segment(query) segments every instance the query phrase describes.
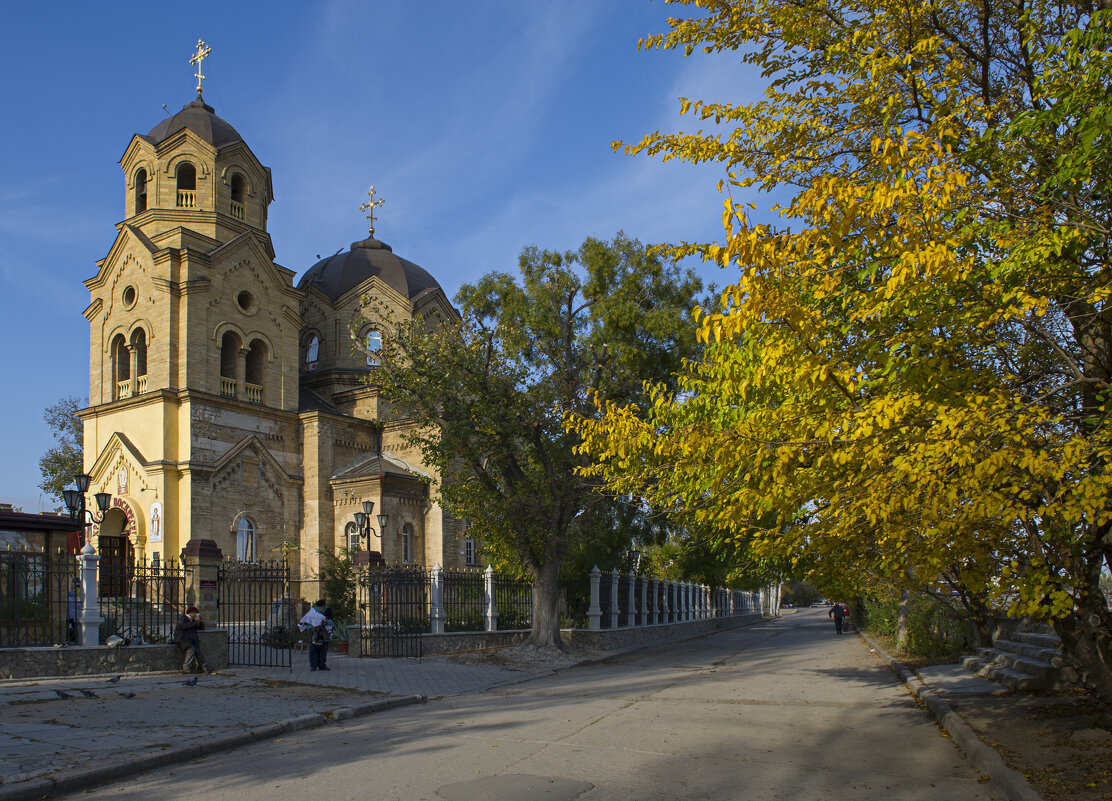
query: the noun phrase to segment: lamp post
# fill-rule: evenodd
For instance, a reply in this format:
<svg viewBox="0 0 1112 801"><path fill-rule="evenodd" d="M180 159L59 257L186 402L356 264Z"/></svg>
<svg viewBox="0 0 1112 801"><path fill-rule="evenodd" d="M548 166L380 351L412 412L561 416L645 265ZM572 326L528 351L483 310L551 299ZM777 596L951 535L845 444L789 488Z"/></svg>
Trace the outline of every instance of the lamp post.
<svg viewBox="0 0 1112 801"><path fill-rule="evenodd" d="M79 556L83 605L78 615L77 625L80 643L87 646L99 644L99 627L105 620L99 613L98 565L100 558L83 533L87 514L93 524L102 523L111 501L111 494L104 492L94 494L99 516L86 508L85 495L91 482L91 476L83 473L74 477L75 488L66 488L62 493L71 521L82 522L82 548Z"/></svg>
<svg viewBox="0 0 1112 801"><path fill-rule="evenodd" d="M75 488L66 488L63 492L64 502L67 508L71 521L76 522L80 521L85 523L87 514L90 521L95 524L102 522L111 502L111 495L106 492L96 493L94 497L100 516L86 508L85 496L91 481L91 475L82 473L74 477ZM83 527L82 532L82 545L88 544Z"/></svg>
<svg viewBox="0 0 1112 801"><path fill-rule="evenodd" d="M377 521L379 526L378 533L371 525L371 518L374 508L374 501L362 501L362 511L357 511L354 516L359 532L360 537L367 539L367 550L371 551L371 544L370 540L371 536L378 536L381 544L381 533L385 528L388 522L389 515L381 513L377 515Z"/></svg>

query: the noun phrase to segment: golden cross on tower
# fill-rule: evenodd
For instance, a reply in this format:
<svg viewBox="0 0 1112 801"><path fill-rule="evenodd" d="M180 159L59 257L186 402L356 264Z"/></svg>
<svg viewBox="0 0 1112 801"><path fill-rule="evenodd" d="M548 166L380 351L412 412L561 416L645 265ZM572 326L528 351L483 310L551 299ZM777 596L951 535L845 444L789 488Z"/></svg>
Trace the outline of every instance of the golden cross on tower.
<svg viewBox="0 0 1112 801"><path fill-rule="evenodd" d="M366 201L361 204L360 210L368 212L366 216L369 222L369 232L373 237L374 231L375 215L374 217L375 208L384 205L384 199L375 197L375 188L371 184L368 194L370 201Z"/></svg>
<svg viewBox="0 0 1112 801"><path fill-rule="evenodd" d="M211 48L206 45L203 40L198 39L196 52L190 59L190 63L196 65L197 69L195 76L197 79L197 90L199 98L203 93L203 87L202 83L205 77L202 73L201 69L203 60L211 54Z"/></svg>

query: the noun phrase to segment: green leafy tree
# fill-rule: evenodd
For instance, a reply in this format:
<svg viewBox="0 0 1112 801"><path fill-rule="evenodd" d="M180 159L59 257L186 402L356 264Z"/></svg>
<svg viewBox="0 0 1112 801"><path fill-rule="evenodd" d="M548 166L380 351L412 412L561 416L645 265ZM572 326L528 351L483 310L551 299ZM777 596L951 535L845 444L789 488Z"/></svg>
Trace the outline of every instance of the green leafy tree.
<svg viewBox="0 0 1112 801"><path fill-rule="evenodd" d="M885 582L903 589L929 586L945 575L971 593L1053 624L1092 688L1112 703L1112 617L1098 587L1101 571L1112 563L1112 424L1108 404L1112 383L1112 15L1106 4L1083 2L990 3L985 0L851 3L840 0L690 0L700 11L645 44L686 52L735 53L769 79L763 99L752 103L682 101L681 110L717 130L649 136L627 149L671 159L721 162L728 190L722 242L683 245L672 251L738 269L721 309L699 319L706 357L689 369L677 394L662 386L650 410L610 403L602 418L588 414L576 429L615 492L643 493L651 504L681 506L709 524L774 515L755 542L769 554L825 572L819 584ZM778 224L754 224L738 195L754 189L791 193Z"/></svg>
<svg viewBox="0 0 1112 801"><path fill-rule="evenodd" d="M645 402L643 380L669 383L685 357L694 355L696 344L690 314L702 283L691 273L665 263L637 241L620 234L611 243L588 238L577 251L561 253L527 247L520 256L518 277L494 272L458 291L461 318L431 328L422 320L397 325L383 313L378 325L387 332L375 377L384 395L422 425L412 439L439 474L441 500L457 516L467 520L483 541L485 550L526 571L533 581L534 616L530 642L539 647L560 646L557 578L568 550L587 550L601 541L614 548L615 525L623 518L613 508L622 502L598 492L599 482L576 475L586 459L575 452L579 437L563 428L565 414L590 414L593 395L635 405Z"/></svg>
<svg viewBox="0 0 1112 801"><path fill-rule="evenodd" d="M57 501L62 499L62 490L73 481L74 476L83 472L83 425L76 412L83 406L83 400L69 395L46 409L44 413L44 420L50 428L57 444L45 452L38 462L43 479L38 486Z"/></svg>

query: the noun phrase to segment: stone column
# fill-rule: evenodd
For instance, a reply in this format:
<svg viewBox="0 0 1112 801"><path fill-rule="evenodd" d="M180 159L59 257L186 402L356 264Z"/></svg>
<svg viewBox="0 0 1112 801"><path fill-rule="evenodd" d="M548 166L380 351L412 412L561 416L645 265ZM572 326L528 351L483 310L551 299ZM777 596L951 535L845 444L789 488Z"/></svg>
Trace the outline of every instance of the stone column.
<svg viewBox="0 0 1112 801"><path fill-rule="evenodd" d="M485 614L485 630L490 632L497 631L497 626L498 614L496 602L495 583L495 575L493 567L488 565L484 573L484 598L486 611Z"/></svg>
<svg viewBox="0 0 1112 801"><path fill-rule="evenodd" d="M619 590L618 586L619 582L619 572L615 567L611 573L610 598L610 628L615 630L618 626L619 614Z"/></svg>
<svg viewBox="0 0 1112 801"><path fill-rule="evenodd" d="M236 381L236 397L242 400L246 400L247 396L246 387L246 359L249 352L249 348L243 347L237 352L236 357L235 375Z"/></svg>
<svg viewBox="0 0 1112 801"><path fill-rule="evenodd" d="M438 561L430 571L430 621L432 634L443 634L445 626L442 604L443 592L443 582L442 567Z"/></svg>
<svg viewBox="0 0 1112 801"><path fill-rule="evenodd" d="M186 573L186 585L185 600L187 606L192 605L197 606L203 619L214 623L217 615L217 580L219 566L223 558L222 552L213 540L205 539L190 539L181 552L181 561Z"/></svg>
<svg viewBox="0 0 1112 801"><path fill-rule="evenodd" d="M589 624L588 628L592 631L597 631L601 629L600 584L601 572L597 566L594 566L590 573L590 604L587 615Z"/></svg>
<svg viewBox="0 0 1112 801"><path fill-rule="evenodd" d="M649 579L643 576L641 577L641 593L640 616L640 624L644 626L649 624L648 606L647 604Z"/></svg>
<svg viewBox="0 0 1112 801"><path fill-rule="evenodd" d="M129 396L134 396L138 394L138 350L133 344L128 344L127 347L129 357L130 377L130 383Z"/></svg>
<svg viewBox="0 0 1112 801"><path fill-rule="evenodd" d="M663 596L662 622L667 623L672 622L674 604L673 603L672 594L674 583L669 580L664 583L662 596Z"/></svg>
<svg viewBox="0 0 1112 801"><path fill-rule="evenodd" d="M99 628L104 619L99 613L99 589L97 581L98 564L100 557L95 551L90 543L86 543L78 558L80 562L80 576L83 603L79 616L79 643L84 646L95 646L99 644Z"/></svg>

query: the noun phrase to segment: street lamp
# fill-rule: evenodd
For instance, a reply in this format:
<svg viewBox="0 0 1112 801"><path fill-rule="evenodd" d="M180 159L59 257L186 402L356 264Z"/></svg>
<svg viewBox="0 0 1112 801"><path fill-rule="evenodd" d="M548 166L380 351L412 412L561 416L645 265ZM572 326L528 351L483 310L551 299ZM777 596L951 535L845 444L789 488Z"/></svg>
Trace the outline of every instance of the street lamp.
<svg viewBox="0 0 1112 801"><path fill-rule="evenodd" d="M379 527L378 533L371 525L371 518L374 508L374 501L363 501L362 506L363 510L355 513L354 518L359 530L360 538L367 538L367 550L370 550L370 539L372 535L377 536L381 539L381 533L385 528L388 522L389 516L381 513L377 515L377 520Z"/></svg>
<svg viewBox="0 0 1112 801"><path fill-rule="evenodd" d="M86 514L94 525L102 522L111 502L111 495L106 492L96 493L94 497L100 516L86 508L85 496L91 481L91 475L82 473L75 476L74 481L76 488L66 488L63 492L63 496L71 521L85 523ZM86 541L84 531L82 528L82 546Z"/></svg>

